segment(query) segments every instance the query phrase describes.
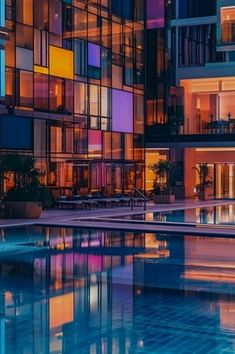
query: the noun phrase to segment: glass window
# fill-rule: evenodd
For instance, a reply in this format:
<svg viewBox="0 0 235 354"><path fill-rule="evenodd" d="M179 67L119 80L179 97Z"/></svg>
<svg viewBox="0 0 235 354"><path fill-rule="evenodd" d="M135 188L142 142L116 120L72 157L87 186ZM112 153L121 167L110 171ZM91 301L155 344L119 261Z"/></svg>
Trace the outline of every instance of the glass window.
<svg viewBox="0 0 235 354"><path fill-rule="evenodd" d="M103 47L107 47L107 48L111 46L111 29L110 22L107 20L103 18L102 19L102 26L101 31L102 29L101 40L101 44Z"/></svg>
<svg viewBox="0 0 235 354"><path fill-rule="evenodd" d="M89 106L90 108L90 115L95 115L95 116L99 115L99 97L100 87L96 85L90 85L89 88L89 96L90 102Z"/></svg>
<svg viewBox="0 0 235 354"><path fill-rule="evenodd" d="M50 0L50 23L49 21L50 28L50 32L58 34L62 34L62 5L61 1L57 0Z"/></svg>
<svg viewBox="0 0 235 354"><path fill-rule="evenodd" d="M87 12L84 11L76 8L74 10L74 36L81 39L87 40Z"/></svg>
<svg viewBox="0 0 235 354"><path fill-rule="evenodd" d="M87 84L80 82L75 82L74 85L74 113L76 114L80 114L82 115L87 113Z"/></svg>
<svg viewBox="0 0 235 354"><path fill-rule="evenodd" d="M6 66L14 67L15 65L15 37L14 33L10 32L9 35L9 39L5 44L6 62Z"/></svg>
<svg viewBox="0 0 235 354"><path fill-rule="evenodd" d="M34 30L34 64L46 67L48 66L48 32L35 29Z"/></svg>
<svg viewBox="0 0 235 354"><path fill-rule="evenodd" d="M133 135L131 134L125 134L125 159L129 160L133 160Z"/></svg>
<svg viewBox="0 0 235 354"><path fill-rule="evenodd" d="M87 155L87 130L85 129L81 129L75 125L74 136L74 148L76 153L83 155Z"/></svg>
<svg viewBox="0 0 235 354"><path fill-rule="evenodd" d="M33 47L33 31L31 27L25 25L17 24L16 27L16 46L25 48L30 49L34 48Z"/></svg>
<svg viewBox="0 0 235 354"><path fill-rule="evenodd" d="M74 62L73 57L73 52L71 51L56 47L52 46L49 47L50 51L50 74L54 76L57 76L69 79L73 79L73 66Z"/></svg>
<svg viewBox="0 0 235 354"><path fill-rule="evenodd" d="M23 71L21 69L20 74L20 91L19 89L20 95L20 106L28 107L32 107L33 105L33 76L31 72Z"/></svg>
<svg viewBox="0 0 235 354"><path fill-rule="evenodd" d="M121 159L122 157L122 143L121 134L119 133L112 133L112 158L115 159Z"/></svg>
<svg viewBox="0 0 235 354"><path fill-rule="evenodd" d="M87 43L81 40L76 40L75 38L74 45L74 54L75 70L75 74L82 76L86 76L87 74Z"/></svg>
<svg viewBox="0 0 235 354"><path fill-rule="evenodd" d="M39 29L44 30L48 30L48 11L49 9L48 0L41 0L39 1L35 0L34 3L34 26Z"/></svg>
<svg viewBox="0 0 235 354"><path fill-rule="evenodd" d="M66 127L65 130L65 149L66 153L72 153L73 151L73 128L71 127Z"/></svg>
<svg viewBox="0 0 235 354"><path fill-rule="evenodd" d="M71 114L73 111L74 92L73 87L74 89L73 81L71 80L65 80L65 111L66 113Z"/></svg>
<svg viewBox="0 0 235 354"><path fill-rule="evenodd" d="M63 113L64 111L64 103L63 99L64 91L64 85L63 80L58 78L50 77L50 110L52 111L56 111L59 113Z"/></svg>
<svg viewBox="0 0 235 354"><path fill-rule="evenodd" d="M100 43L101 25L101 19L99 16L89 13L88 14L88 40L92 42Z"/></svg>
<svg viewBox="0 0 235 354"><path fill-rule="evenodd" d="M104 117L110 117L111 113L111 100L110 89L106 87L101 87L101 115Z"/></svg>
<svg viewBox="0 0 235 354"><path fill-rule="evenodd" d="M26 70L33 71L33 51L23 48L16 47L16 67L20 69Z"/></svg>
<svg viewBox="0 0 235 354"><path fill-rule="evenodd" d="M99 117L95 117L91 116L90 119L90 128L93 129L99 129L100 127L100 119Z"/></svg>
<svg viewBox="0 0 235 354"><path fill-rule="evenodd" d="M104 132L103 135L103 158L106 159L111 159L112 151L112 133L110 132Z"/></svg>
<svg viewBox="0 0 235 354"><path fill-rule="evenodd" d="M123 68L121 66L113 65L112 66L112 86L113 88L122 89L123 79Z"/></svg>
<svg viewBox="0 0 235 354"><path fill-rule="evenodd" d="M134 132L136 133L140 133L140 134L144 133L144 97L140 95L134 95Z"/></svg>
<svg viewBox="0 0 235 354"><path fill-rule="evenodd" d="M48 98L49 93L48 76L46 75L39 74L35 74L34 77L34 105L35 109L46 110L48 110L49 101Z"/></svg>
<svg viewBox="0 0 235 354"><path fill-rule="evenodd" d="M121 24L114 22L112 22L112 50L114 53L121 54L122 52L122 28Z"/></svg>
<svg viewBox="0 0 235 354"><path fill-rule="evenodd" d="M33 23L33 0L17 0L16 3L16 18L17 22L23 23L28 25L32 25Z"/></svg>
<svg viewBox="0 0 235 354"><path fill-rule="evenodd" d="M221 30L222 36L221 41L226 44L233 43L235 42L235 7L223 7L225 8L221 8Z"/></svg>
<svg viewBox="0 0 235 354"><path fill-rule="evenodd" d="M50 149L52 153L61 153L62 151L62 128L60 127L59 127L54 126L50 127Z"/></svg>
<svg viewBox="0 0 235 354"><path fill-rule="evenodd" d="M102 85L109 86L111 86L111 52L110 50L105 48L101 48L101 79Z"/></svg>
<svg viewBox="0 0 235 354"><path fill-rule="evenodd" d="M88 152L89 158L101 158L102 154L102 133L101 131L89 130L88 133Z"/></svg>

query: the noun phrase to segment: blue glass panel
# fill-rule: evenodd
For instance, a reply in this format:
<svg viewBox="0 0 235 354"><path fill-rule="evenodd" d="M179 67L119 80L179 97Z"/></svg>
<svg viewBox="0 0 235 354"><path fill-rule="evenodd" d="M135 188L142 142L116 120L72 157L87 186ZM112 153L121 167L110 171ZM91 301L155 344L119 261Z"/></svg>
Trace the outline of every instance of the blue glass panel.
<svg viewBox="0 0 235 354"><path fill-rule="evenodd" d="M2 148L15 149L32 150L33 140L32 131L33 133L32 125L32 121L30 118L22 117L3 116L1 120L1 134Z"/></svg>
<svg viewBox="0 0 235 354"><path fill-rule="evenodd" d="M0 0L0 26L3 27L5 26L5 0Z"/></svg>

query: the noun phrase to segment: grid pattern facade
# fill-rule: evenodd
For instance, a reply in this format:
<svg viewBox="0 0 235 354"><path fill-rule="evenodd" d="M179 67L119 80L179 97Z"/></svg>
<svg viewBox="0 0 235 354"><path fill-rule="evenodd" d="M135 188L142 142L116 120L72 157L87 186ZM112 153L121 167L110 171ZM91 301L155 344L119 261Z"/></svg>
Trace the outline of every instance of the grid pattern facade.
<svg viewBox="0 0 235 354"><path fill-rule="evenodd" d="M6 75L4 103L7 111L1 115L0 123L1 135L1 151L18 151L33 154L40 169L45 172L45 183L50 186L71 189L75 184L80 188L87 188L91 191L102 191L108 193L128 192L135 183L138 188L143 188L144 164L144 46L144 0L126 1L94 0L40 0L6 0L6 24L9 34L9 40L6 44Z"/></svg>

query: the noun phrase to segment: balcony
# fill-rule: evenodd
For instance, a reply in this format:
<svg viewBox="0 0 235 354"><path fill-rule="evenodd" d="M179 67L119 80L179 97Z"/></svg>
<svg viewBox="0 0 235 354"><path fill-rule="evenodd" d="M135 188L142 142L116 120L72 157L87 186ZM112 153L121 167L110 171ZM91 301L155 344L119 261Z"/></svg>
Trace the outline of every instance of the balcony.
<svg viewBox="0 0 235 354"><path fill-rule="evenodd" d="M210 121L206 121L202 120L200 116L195 117L193 121L197 124L192 124L192 123L189 119L185 119L184 123L178 130L178 134L181 135L199 135L197 134L204 135L212 135L235 134L235 117L231 117L231 116L229 113L227 119L219 119L215 120L213 116L210 117Z"/></svg>

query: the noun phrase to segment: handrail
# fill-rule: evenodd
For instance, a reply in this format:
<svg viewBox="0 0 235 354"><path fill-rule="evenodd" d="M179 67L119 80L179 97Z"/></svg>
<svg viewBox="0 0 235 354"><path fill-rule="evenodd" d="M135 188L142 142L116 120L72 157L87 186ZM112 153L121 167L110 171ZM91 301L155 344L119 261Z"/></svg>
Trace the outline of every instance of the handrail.
<svg viewBox="0 0 235 354"><path fill-rule="evenodd" d="M134 194L135 192L141 197L144 202L144 211L146 211L146 204L148 200L148 199L140 190L135 187L134 187L132 192L131 201L131 210L135 209L134 208Z"/></svg>
<svg viewBox="0 0 235 354"><path fill-rule="evenodd" d="M134 189L135 193L136 191L138 195L139 194L144 200L148 201L148 199L139 189L135 187Z"/></svg>

